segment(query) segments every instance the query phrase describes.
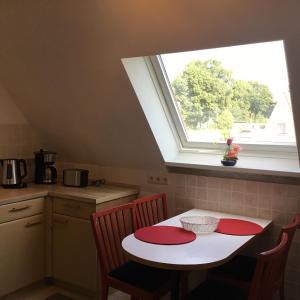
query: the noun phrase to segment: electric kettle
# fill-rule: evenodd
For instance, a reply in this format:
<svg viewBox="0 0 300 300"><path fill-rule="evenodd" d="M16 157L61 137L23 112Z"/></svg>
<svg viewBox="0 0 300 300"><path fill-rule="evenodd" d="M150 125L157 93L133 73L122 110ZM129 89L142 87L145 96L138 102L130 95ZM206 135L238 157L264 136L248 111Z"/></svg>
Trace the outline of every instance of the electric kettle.
<svg viewBox="0 0 300 300"><path fill-rule="evenodd" d="M1 159L2 169L2 186L5 188L22 188L26 186L26 184L22 182L22 178L26 177L27 173L26 163L24 159L3 159L2 161Z"/></svg>

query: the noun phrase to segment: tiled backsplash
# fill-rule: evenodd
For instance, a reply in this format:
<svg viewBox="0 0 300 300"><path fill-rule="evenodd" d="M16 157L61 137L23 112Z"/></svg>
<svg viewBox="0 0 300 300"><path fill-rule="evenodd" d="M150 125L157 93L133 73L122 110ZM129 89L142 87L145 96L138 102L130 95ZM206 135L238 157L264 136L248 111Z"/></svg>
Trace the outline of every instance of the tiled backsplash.
<svg viewBox="0 0 300 300"><path fill-rule="evenodd" d="M90 170L90 179L95 179L104 178L108 181L139 185L142 192L160 192L165 191L168 195L169 210L174 214L194 208L213 210L274 220L274 225L271 230L259 238L253 246L247 249L248 253L253 254L267 249L276 243L281 226L288 223L292 218L296 212L300 212L300 186L283 184L268 183L251 181L189 175L151 172L139 170L114 168L91 165L72 163L58 162L57 165L60 177L64 168L81 168ZM288 300L297 300L300 293L300 230L298 230L291 248L286 273L286 292ZM156 176L166 177L168 181L168 185L149 184L148 179L151 175Z"/></svg>

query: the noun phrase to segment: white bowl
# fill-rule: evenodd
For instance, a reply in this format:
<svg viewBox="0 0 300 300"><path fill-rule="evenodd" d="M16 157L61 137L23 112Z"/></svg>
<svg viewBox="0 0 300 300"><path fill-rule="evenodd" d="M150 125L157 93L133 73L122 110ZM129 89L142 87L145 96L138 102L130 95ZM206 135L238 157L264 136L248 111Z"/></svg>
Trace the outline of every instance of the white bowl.
<svg viewBox="0 0 300 300"><path fill-rule="evenodd" d="M210 233L215 231L218 225L219 221L219 219L214 217L208 216L188 216L180 218L180 220L182 225L185 230L194 232L196 234L206 233Z"/></svg>

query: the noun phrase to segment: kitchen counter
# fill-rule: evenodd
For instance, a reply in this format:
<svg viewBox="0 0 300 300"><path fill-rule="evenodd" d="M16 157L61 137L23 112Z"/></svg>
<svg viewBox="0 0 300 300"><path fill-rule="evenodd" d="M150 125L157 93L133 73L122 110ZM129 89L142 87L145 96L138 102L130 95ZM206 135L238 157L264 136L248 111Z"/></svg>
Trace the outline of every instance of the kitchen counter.
<svg viewBox="0 0 300 300"><path fill-rule="evenodd" d="M136 194L139 192L137 188L124 187L113 185L90 186L81 188L77 187L66 187L60 184L50 185L45 185L29 184L28 188L16 189L8 189L0 188L0 205L8 204L35 198L48 196L59 197L85 202L97 205L117 198L120 198Z"/></svg>
<svg viewBox="0 0 300 300"><path fill-rule="evenodd" d="M100 278L99 279L97 256L90 218L93 213L102 211L130 202L137 198L139 190L135 187L112 183L99 186L90 186L82 188L76 187L66 187L61 184L45 185L29 184L28 188L16 189L5 189L0 186L0 240L5 242L0 244L0 273L6 275L1 277L0 292L0 298L13 292L47 278L53 278L54 283L62 283L71 289L75 287L85 291L92 299L96 299L98 294Z"/></svg>

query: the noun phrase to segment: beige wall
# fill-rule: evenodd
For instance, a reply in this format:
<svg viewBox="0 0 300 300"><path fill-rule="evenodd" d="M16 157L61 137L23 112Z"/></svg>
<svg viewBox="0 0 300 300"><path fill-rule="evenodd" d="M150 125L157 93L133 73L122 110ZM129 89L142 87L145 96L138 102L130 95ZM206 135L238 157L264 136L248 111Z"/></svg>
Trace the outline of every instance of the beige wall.
<svg viewBox="0 0 300 300"><path fill-rule="evenodd" d="M24 158L28 159L33 157L33 151L39 150L42 145L41 140L36 131L28 122L22 113L16 105L13 99L1 83L0 84L0 159L9 158Z"/></svg>
<svg viewBox="0 0 300 300"><path fill-rule="evenodd" d="M16 105L12 98L0 82L0 126L5 124L8 125L17 125L15 124L22 125L27 125L28 123L24 116Z"/></svg>
<svg viewBox="0 0 300 300"><path fill-rule="evenodd" d="M27 159L27 163L28 175L26 179L29 180L33 178L33 167L32 160L34 151L39 150L42 146L41 138L37 135L36 131L32 128L14 102L14 101L5 88L0 84L0 159L11 158L20 158ZM1 173L1 163L0 165L0 175ZM0 177L0 184L1 182L1 175Z"/></svg>
<svg viewBox="0 0 300 300"><path fill-rule="evenodd" d="M89 0L33 1L2 0L0 4L0 79L14 96L15 101L30 123L41 131L53 150L57 151L61 159L93 163L110 166L146 169L164 169L161 155L121 63L120 58L167 52L190 50L243 43L285 39L293 98L300 99L300 86L297 81L300 76L299 35L300 21L299 16L300 4L298 0L243 1L237 0L186 1L178 0L153 1L139 0ZM300 111L300 100L294 109ZM295 121L300 125L300 118Z"/></svg>

